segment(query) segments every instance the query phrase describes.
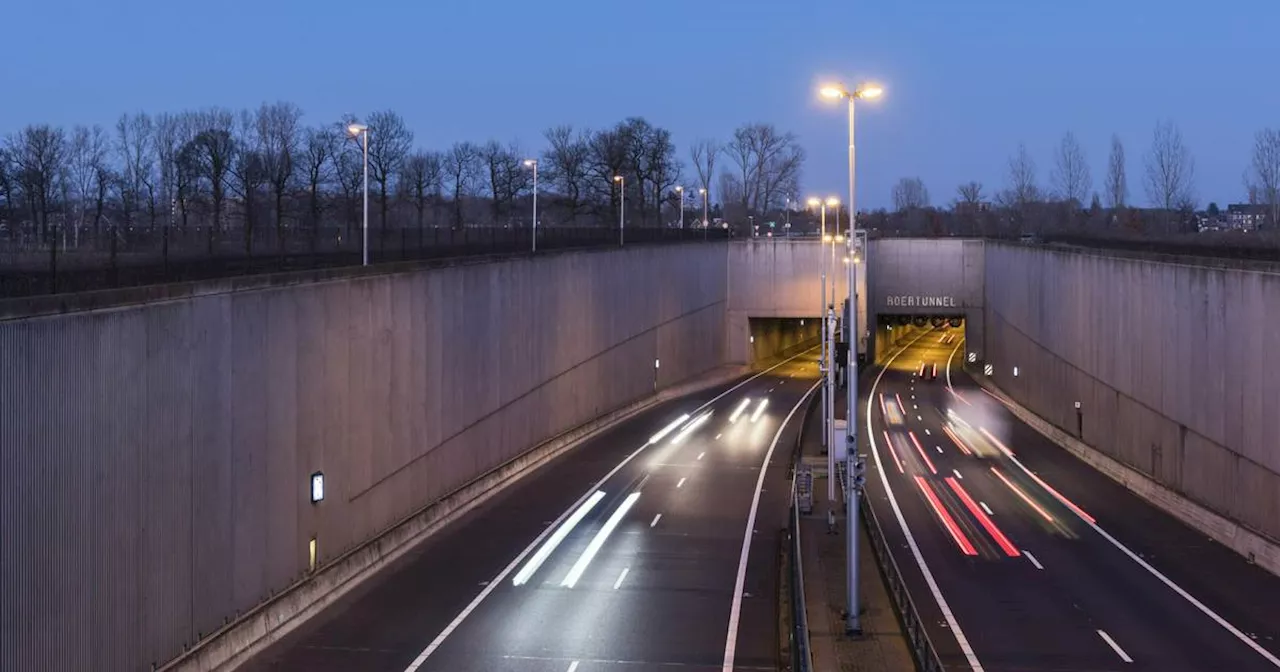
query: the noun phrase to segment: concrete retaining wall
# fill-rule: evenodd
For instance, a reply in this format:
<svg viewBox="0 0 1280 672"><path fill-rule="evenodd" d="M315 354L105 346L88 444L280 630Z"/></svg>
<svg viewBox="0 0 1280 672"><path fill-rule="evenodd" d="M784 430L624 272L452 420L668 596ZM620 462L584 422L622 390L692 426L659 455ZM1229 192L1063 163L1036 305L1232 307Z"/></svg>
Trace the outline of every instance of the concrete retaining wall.
<svg viewBox="0 0 1280 672"><path fill-rule="evenodd" d="M0 620L0 669L143 669L172 659L207 635L309 575L309 540L316 539L318 563L328 562L541 441L725 362L726 271L724 246L694 245L559 254L278 286L197 293L187 298L0 323ZM314 506L308 499L309 474L325 473L325 500Z"/></svg>
<svg viewBox="0 0 1280 672"><path fill-rule="evenodd" d="M873 324L877 325L881 315L959 316L965 318L965 335L976 361L982 361L984 354L979 346L984 342L983 325L986 278L984 240L949 239L877 239L869 242L870 250L868 260L870 277L869 303ZM885 345L894 335L882 326L877 327L877 341ZM878 360L882 354L873 352L872 357Z"/></svg>
<svg viewBox="0 0 1280 672"><path fill-rule="evenodd" d="M1275 372L1280 340L1280 270L1236 269L1134 259L1112 255L989 243L986 262L986 355L994 370L994 382L1031 411L1071 434L1077 433L1075 401L1082 403L1083 442L1178 494L1275 542L1280 542L1280 380Z"/></svg>

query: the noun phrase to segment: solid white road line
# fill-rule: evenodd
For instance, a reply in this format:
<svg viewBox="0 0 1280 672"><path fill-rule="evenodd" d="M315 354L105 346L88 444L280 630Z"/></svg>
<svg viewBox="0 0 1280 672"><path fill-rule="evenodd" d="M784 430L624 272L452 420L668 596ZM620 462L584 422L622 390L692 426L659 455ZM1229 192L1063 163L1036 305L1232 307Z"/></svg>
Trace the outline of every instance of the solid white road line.
<svg viewBox="0 0 1280 672"><path fill-rule="evenodd" d="M1100 629L1096 631L1099 635L1118 655L1125 663L1132 663L1133 659L1114 641L1110 635L1101 629Z"/></svg>
<svg viewBox="0 0 1280 672"><path fill-rule="evenodd" d="M618 590L627 575L629 571L629 567L625 567L613 585L613 590Z"/></svg>
<svg viewBox="0 0 1280 672"><path fill-rule="evenodd" d="M655 527L657 523L658 523L662 516L662 515L663 514L660 513L656 514L652 521L650 525L651 528Z"/></svg>
<svg viewBox="0 0 1280 672"><path fill-rule="evenodd" d="M983 502L979 502L981 507L988 515L993 516L994 514L992 510Z"/></svg>
<svg viewBox="0 0 1280 672"><path fill-rule="evenodd" d="M738 568L728 624L728 630L722 668L722 672L733 672L742 600L748 559L760 498L771 457L785 429L798 410L821 383L815 383L797 402L780 424L761 465L752 503L746 523L744 536Z"/></svg>
<svg viewBox="0 0 1280 672"><path fill-rule="evenodd" d="M1024 549L1022 552L1035 567L1039 570L1043 570L1044 568L1042 564L1028 551Z"/></svg>
<svg viewBox="0 0 1280 672"><path fill-rule="evenodd" d="M565 519L607 481L620 471L651 444L647 442L627 456L583 494L575 503L568 508L521 552L453 619L406 668L404 672L416 672L426 661L462 623L525 558L529 554ZM720 400L751 382L808 353L815 348L811 348L766 369L740 382L716 396L690 413L693 414L711 406Z"/></svg>
<svg viewBox="0 0 1280 672"><path fill-rule="evenodd" d="M704 452L703 452L698 455L697 460L702 460L706 453Z"/></svg>
<svg viewBox="0 0 1280 672"><path fill-rule="evenodd" d="M892 509L920 570L951 631L973 672L984 672L981 665L942 593L919 548L906 522L889 482L886 471L883 466L872 426L872 415L870 398L874 398L876 390L884 374L901 352L889 359L877 376L871 387L866 414L866 425L867 437L871 444L873 457L883 486ZM908 343L907 347L919 340L923 335Z"/></svg>
<svg viewBox="0 0 1280 672"><path fill-rule="evenodd" d="M571 663L565 672L575 672L579 665L579 661L575 660L571 662Z"/></svg>
<svg viewBox="0 0 1280 672"><path fill-rule="evenodd" d="M683 477L677 482L676 488L681 488L685 482L687 478Z"/></svg>

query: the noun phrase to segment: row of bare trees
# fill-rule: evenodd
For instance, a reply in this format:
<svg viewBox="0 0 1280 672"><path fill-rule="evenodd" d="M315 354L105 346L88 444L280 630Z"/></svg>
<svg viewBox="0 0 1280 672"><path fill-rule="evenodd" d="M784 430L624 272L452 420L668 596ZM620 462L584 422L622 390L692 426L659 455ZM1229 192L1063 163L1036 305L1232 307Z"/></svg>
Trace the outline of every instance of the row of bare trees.
<svg viewBox="0 0 1280 672"><path fill-rule="evenodd" d="M1047 188L1039 183L1037 165L1023 143L1008 162L1008 182L1004 188L988 197L981 182L970 182L959 186L953 205L957 211L973 213L994 208L1026 217L1044 217L1047 212L1074 221L1085 208L1096 211L1104 207L1113 211L1131 207L1125 147L1117 136L1112 137L1106 173L1100 185L1101 193L1095 190L1087 156L1073 132L1067 132L1055 150ZM1143 159L1143 186L1150 208L1182 223L1193 221L1190 217L1173 218L1177 213L1188 214L1196 210L1195 162L1177 126L1171 122L1161 122L1155 128L1150 147ZM1272 227L1280 223L1280 129L1267 128L1257 132L1250 164L1244 175L1244 189L1249 203L1267 206ZM920 178L901 178L892 190L893 201L898 213L929 207L928 193Z"/></svg>
<svg viewBox="0 0 1280 672"><path fill-rule="evenodd" d="M31 125L0 142L0 228L48 236L51 227L99 232L103 227L206 227L213 232L239 227L249 241L256 230L271 226L278 232L359 225L363 192L362 137L346 132L354 117L313 126L304 124L302 110L292 103L280 102L237 112L219 108L156 115L124 114L112 129L79 125L70 131L47 125ZM545 150L531 153L517 143L460 141L441 151L416 147L413 132L398 113L383 110L367 116L368 165L371 226L385 234L388 228L479 225L522 226L529 222L527 201L534 187L528 158L538 161L542 223L578 225L615 222L624 187L629 224L657 226L676 220L682 204L700 213L699 190L720 207L708 208L718 215L745 216L770 212L797 194L804 154L795 137L768 124L748 124L736 130L729 141L700 140L689 149L698 185L684 189L684 168L668 130L634 117L608 128L591 130L559 125L544 132Z"/></svg>

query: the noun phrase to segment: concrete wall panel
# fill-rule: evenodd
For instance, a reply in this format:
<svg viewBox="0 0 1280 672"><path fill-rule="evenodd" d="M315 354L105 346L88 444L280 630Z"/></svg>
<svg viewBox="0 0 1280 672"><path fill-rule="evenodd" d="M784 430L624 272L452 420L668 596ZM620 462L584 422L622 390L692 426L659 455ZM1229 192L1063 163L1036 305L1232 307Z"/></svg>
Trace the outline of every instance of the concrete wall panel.
<svg viewBox="0 0 1280 672"><path fill-rule="evenodd" d="M1280 351L1280 271L1263 267L1238 268L1179 261L1155 261L1122 256L1000 244L987 245L986 344L997 382L1037 414L1075 433L1074 401L1083 403L1085 441L1167 486L1274 539L1280 539L1280 489L1276 488L1280 472L1280 412L1280 379L1268 365ZM1015 364L1022 375L1012 377Z"/></svg>
<svg viewBox="0 0 1280 672"><path fill-rule="evenodd" d="M0 323L0 562L1 667L5 669L141 669L161 663L307 575L309 539L316 538L321 563L373 537L410 514L543 440L653 393L657 357L659 386L677 383L724 363L728 271L724 246L702 245L559 254L285 285L229 286L178 300ZM308 502L308 475L325 472L327 496L319 506Z"/></svg>

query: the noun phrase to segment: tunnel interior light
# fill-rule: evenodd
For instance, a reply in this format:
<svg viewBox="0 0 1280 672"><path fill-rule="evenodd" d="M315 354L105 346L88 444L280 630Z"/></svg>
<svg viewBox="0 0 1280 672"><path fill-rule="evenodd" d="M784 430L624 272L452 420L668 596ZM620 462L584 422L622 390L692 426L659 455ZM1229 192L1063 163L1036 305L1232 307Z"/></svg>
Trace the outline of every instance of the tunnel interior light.
<svg viewBox="0 0 1280 672"><path fill-rule="evenodd" d="M324 475L322 471L317 471L310 475L310 500L312 504L318 503L324 499Z"/></svg>

